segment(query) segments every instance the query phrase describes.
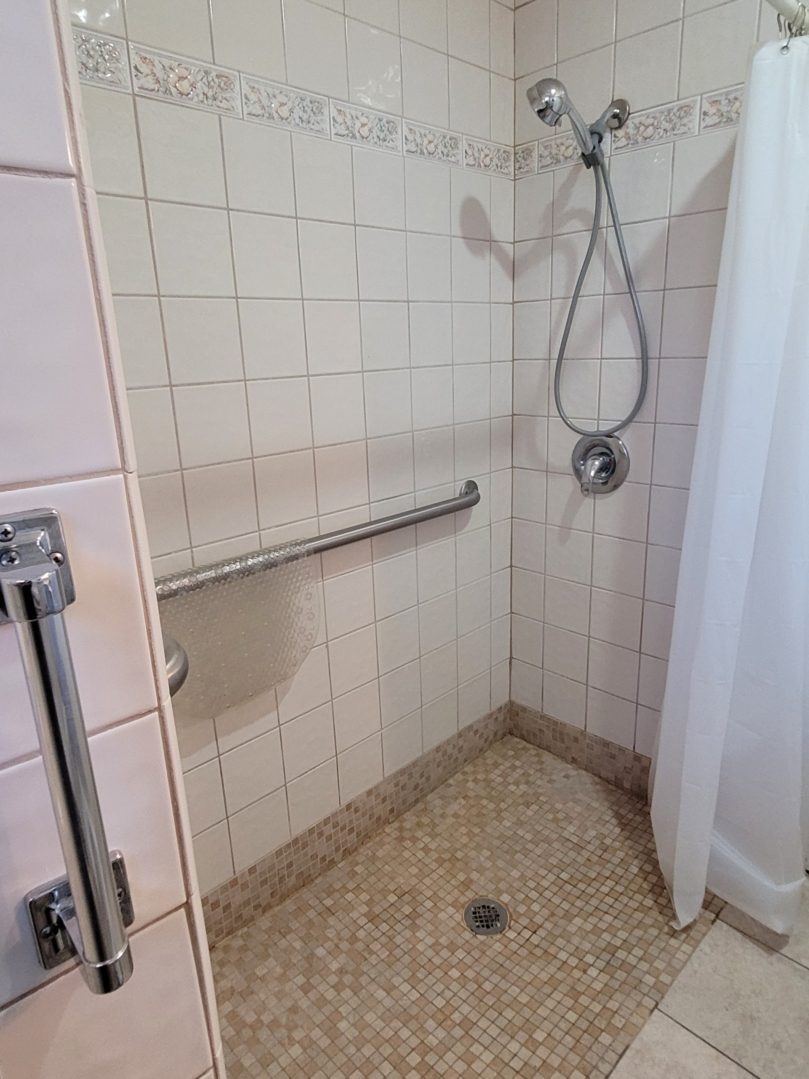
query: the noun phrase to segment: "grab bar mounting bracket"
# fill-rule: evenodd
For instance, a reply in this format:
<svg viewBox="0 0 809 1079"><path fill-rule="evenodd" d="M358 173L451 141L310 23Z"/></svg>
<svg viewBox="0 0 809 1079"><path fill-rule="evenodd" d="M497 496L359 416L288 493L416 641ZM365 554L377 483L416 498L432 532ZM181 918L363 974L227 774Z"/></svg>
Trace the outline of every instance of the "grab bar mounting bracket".
<svg viewBox="0 0 809 1079"><path fill-rule="evenodd" d="M0 566L5 571L0 582L0 623L28 621L61 611L75 600L75 588L67 551L66 541L59 516L55 510L43 509L0 518ZM21 580L14 581L18 572Z"/></svg>
<svg viewBox="0 0 809 1079"><path fill-rule="evenodd" d="M50 881L26 894L24 901L35 939L39 960L44 969L50 970L68 961L78 954L71 930L72 922L75 914L71 890L67 876ZM134 921L134 909L123 854L119 851L111 851L110 859L123 925L128 928Z"/></svg>

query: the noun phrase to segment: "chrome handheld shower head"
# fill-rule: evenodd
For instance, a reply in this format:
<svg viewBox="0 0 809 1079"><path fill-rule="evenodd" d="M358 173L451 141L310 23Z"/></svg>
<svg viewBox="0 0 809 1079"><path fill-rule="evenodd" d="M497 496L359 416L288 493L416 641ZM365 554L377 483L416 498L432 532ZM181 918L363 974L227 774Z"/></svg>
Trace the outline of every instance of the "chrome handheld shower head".
<svg viewBox="0 0 809 1079"><path fill-rule="evenodd" d="M530 104L541 120L550 126L556 126L568 111L569 107L566 88L563 83L553 78L545 78L528 88L527 97Z"/></svg>
<svg viewBox="0 0 809 1079"><path fill-rule="evenodd" d="M562 82L554 78L544 78L526 90L529 103L542 121L552 127L557 126L563 116L567 116L570 122L582 154L589 155L594 151L594 142L587 125L570 100L566 88Z"/></svg>

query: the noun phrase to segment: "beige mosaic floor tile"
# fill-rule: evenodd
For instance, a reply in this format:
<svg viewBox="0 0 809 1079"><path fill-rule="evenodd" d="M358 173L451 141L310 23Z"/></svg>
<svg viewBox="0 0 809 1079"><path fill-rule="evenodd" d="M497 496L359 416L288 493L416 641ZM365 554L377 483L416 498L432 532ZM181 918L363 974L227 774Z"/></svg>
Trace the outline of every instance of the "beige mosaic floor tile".
<svg viewBox="0 0 809 1079"><path fill-rule="evenodd" d="M523 741L508 736L336 866L214 949L213 960L230 1079L265 1076L315 1077L382 1076L543 1076L576 1079L609 1074L710 926L713 913L683 934L670 929L670 910L656 862L648 815L638 799ZM463 925L464 904L479 894L506 903L513 919L506 933L490 937L475 936Z"/></svg>

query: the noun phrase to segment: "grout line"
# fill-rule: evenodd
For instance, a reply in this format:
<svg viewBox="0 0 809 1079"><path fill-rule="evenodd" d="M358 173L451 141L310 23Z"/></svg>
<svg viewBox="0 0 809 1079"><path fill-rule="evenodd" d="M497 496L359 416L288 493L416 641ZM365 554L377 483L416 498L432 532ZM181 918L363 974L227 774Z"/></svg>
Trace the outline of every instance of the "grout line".
<svg viewBox="0 0 809 1079"><path fill-rule="evenodd" d="M732 1063L747 1075L751 1076L754 1079L760 1079L757 1075L745 1067L737 1060L705 1038L676 1019L663 1010L662 1005L665 1001L661 1001L652 1013L652 1015L658 1012L673 1023ZM691 955L680 973L683 973L693 958L693 954Z"/></svg>

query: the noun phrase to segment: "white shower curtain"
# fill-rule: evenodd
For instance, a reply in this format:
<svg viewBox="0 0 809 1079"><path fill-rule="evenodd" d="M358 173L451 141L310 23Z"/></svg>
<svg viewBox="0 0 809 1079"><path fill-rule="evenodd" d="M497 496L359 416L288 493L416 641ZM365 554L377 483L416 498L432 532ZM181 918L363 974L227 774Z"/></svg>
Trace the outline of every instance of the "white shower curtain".
<svg viewBox="0 0 809 1079"><path fill-rule="evenodd" d="M698 917L706 887L779 933L791 931L799 908L809 827L809 732L807 678L809 650L809 37L793 41L787 56L776 42L764 45L753 58L736 156L682 554L670 660L655 769L652 817L659 858L680 926Z"/></svg>

